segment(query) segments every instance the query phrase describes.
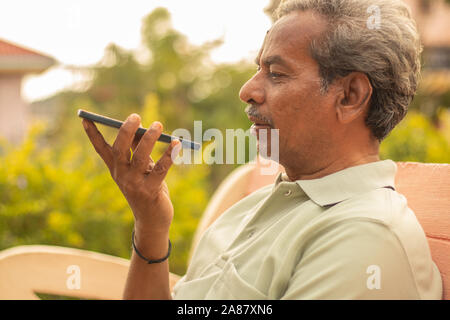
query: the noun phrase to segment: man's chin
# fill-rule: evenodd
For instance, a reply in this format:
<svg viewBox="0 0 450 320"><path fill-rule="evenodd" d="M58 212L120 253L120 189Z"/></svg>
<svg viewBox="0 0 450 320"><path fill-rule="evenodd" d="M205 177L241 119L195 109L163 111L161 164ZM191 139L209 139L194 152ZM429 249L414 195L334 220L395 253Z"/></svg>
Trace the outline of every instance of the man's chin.
<svg viewBox="0 0 450 320"><path fill-rule="evenodd" d="M270 175L272 176L277 174L283 166L279 163L278 148L274 148L273 152L270 144L261 144L258 140L257 145L257 150L258 154L257 157L257 161L259 165L260 175Z"/></svg>
<svg viewBox="0 0 450 320"><path fill-rule="evenodd" d="M278 146L272 147L272 143L261 143L258 139L257 142L257 151L260 157L262 158L279 162L279 150Z"/></svg>

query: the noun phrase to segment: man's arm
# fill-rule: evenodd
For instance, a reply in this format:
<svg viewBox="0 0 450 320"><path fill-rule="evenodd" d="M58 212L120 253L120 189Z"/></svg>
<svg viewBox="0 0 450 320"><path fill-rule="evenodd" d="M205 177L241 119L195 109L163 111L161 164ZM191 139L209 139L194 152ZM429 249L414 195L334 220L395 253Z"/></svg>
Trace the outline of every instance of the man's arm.
<svg viewBox="0 0 450 320"><path fill-rule="evenodd" d="M161 263L149 264L133 251L128 275L123 297L125 299L158 299L160 300L171 299L169 284L169 266L168 259ZM135 234L135 244L141 254L148 259L155 260L166 256L168 249L168 234L164 234L157 236L153 235L146 239Z"/></svg>
<svg viewBox="0 0 450 320"><path fill-rule="evenodd" d="M154 260L161 259L167 255L169 230L173 217L173 208L164 178L173 162L171 157L177 155L181 146L180 141L172 141L160 159L155 164L149 155L162 132L162 125L158 122L154 122L150 129L141 137L136 138L135 134L140 125L140 117L134 113L124 123L120 129L113 146L109 145L98 130L93 122L83 119L83 125L92 144L107 166L114 180L125 197L133 212L135 219L135 244L140 253L147 259ZM127 281L123 298L128 299L170 299L168 260L153 264L149 264L133 252ZM134 152L131 158L131 148Z"/></svg>

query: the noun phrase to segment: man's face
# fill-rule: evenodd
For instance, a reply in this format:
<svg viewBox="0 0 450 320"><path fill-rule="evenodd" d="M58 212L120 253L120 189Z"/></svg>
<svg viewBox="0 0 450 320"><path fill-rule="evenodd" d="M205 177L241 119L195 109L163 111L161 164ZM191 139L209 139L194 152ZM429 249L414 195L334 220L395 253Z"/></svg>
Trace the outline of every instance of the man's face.
<svg viewBox="0 0 450 320"><path fill-rule="evenodd" d="M316 167L322 163L321 158L325 157L324 151L329 149L333 144L333 128L336 128L336 114L334 106L335 99L331 89L325 96L320 93L320 80L318 64L314 61L309 52L310 41L319 35L327 26L323 19L308 12L298 12L289 14L278 20L268 32L263 45L257 57L258 71L241 89L240 98L249 105L246 110L252 122L269 124L270 129L279 129L279 162L287 168L296 164L306 166Z"/></svg>

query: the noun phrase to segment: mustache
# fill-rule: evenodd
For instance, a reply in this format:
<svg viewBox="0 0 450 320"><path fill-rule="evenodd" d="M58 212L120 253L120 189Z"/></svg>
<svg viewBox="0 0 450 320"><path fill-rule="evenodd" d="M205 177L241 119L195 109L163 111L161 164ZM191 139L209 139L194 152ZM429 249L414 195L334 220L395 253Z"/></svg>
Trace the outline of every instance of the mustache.
<svg viewBox="0 0 450 320"><path fill-rule="evenodd" d="M246 114L249 116L253 117L262 122L267 123L272 127L273 127L273 123L272 120L260 114L259 113L257 109L258 108L253 105L248 105L245 109Z"/></svg>

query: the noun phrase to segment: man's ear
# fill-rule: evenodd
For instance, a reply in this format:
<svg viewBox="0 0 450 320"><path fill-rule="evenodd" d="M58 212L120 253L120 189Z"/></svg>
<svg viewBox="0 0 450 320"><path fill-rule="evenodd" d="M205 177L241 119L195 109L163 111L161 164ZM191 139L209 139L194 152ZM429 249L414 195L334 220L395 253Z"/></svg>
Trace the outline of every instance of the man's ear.
<svg viewBox="0 0 450 320"><path fill-rule="evenodd" d="M353 72L348 75L338 80L339 92L337 96L336 109L338 121L342 123L349 123L365 113L366 109L369 107L369 103L372 93L372 86L366 74L359 72Z"/></svg>

